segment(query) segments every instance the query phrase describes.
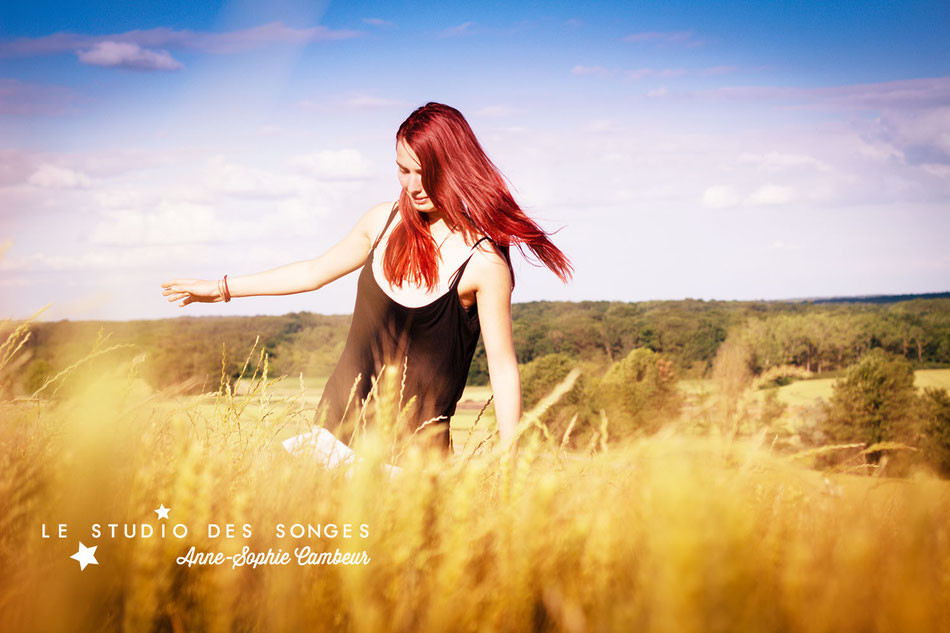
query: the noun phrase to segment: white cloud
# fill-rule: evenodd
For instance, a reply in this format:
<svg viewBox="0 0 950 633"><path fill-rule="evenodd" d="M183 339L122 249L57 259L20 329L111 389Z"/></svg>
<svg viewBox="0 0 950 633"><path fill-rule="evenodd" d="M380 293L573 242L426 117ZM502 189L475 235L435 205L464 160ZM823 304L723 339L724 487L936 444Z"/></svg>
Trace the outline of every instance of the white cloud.
<svg viewBox="0 0 950 633"><path fill-rule="evenodd" d="M606 77L614 74L610 70L602 66L593 66L575 65L571 70L572 75L585 76L597 76Z"/></svg>
<svg viewBox="0 0 950 633"><path fill-rule="evenodd" d="M293 178L259 169L229 163L226 159L220 156L215 156L209 160L205 171L206 181L212 190L232 196L252 198L271 199L285 198L296 194L300 185L299 181Z"/></svg>
<svg viewBox="0 0 950 633"><path fill-rule="evenodd" d="M0 287L19 288L29 287L31 285L28 279L24 277L9 277L0 279Z"/></svg>
<svg viewBox="0 0 950 633"><path fill-rule="evenodd" d="M362 18L362 22L369 25L373 26L382 27L392 27L396 25L391 21L386 20L378 18Z"/></svg>
<svg viewBox="0 0 950 633"><path fill-rule="evenodd" d="M240 30L217 32L157 27L152 29L127 31L122 33L97 36L61 32L35 38L25 37L0 42L0 57L23 57L94 49L98 44L107 42L133 44L145 49L160 47L175 49L190 49L219 54L236 53L259 48L272 44L289 44L302 45L312 42L348 39L362 35L359 31L344 29L335 30L320 25L306 28L288 27L278 21Z"/></svg>
<svg viewBox="0 0 950 633"><path fill-rule="evenodd" d="M703 206L710 208L727 208L736 206L740 202L740 197L733 187L725 185L715 185L706 189L703 195L702 202Z"/></svg>
<svg viewBox="0 0 950 633"><path fill-rule="evenodd" d="M56 254L51 255L41 252L0 262L0 269L11 271L62 271L124 269L140 268L167 262L172 251L163 247L152 247L148 248L120 249L102 249L74 255Z"/></svg>
<svg viewBox="0 0 950 633"><path fill-rule="evenodd" d="M93 243L109 245L166 244L197 243L222 240L225 229L231 230L231 227L217 221L212 206L181 201L162 200L154 212L147 213L124 210L102 212L103 218L94 229L90 238Z"/></svg>
<svg viewBox="0 0 950 633"><path fill-rule="evenodd" d="M365 109L395 107L402 107L406 105L405 101L395 99L365 95L346 98L343 103L348 107Z"/></svg>
<svg viewBox="0 0 950 633"><path fill-rule="evenodd" d="M950 164L950 107L940 107L914 112L885 110L880 117L875 133L883 140L901 149L906 160L912 164Z"/></svg>
<svg viewBox="0 0 950 633"><path fill-rule="evenodd" d="M48 189L83 189L88 188L91 184L90 178L84 173L56 165L52 164L43 164L28 178L28 183L40 187Z"/></svg>
<svg viewBox="0 0 950 633"><path fill-rule="evenodd" d="M633 80L638 80L650 77L670 78L685 75L687 70L680 68L654 69L649 68L641 68L624 72L626 77Z"/></svg>
<svg viewBox="0 0 950 633"><path fill-rule="evenodd" d="M600 133L612 131L615 129L615 122L611 119L595 119L584 124L581 129L586 132L595 133Z"/></svg>
<svg viewBox="0 0 950 633"><path fill-rule="evenodd" d="M467 21L461 24L444 29L440 34L440 37L451 37L471 33L474 25L473 21Z"/></svg>
<svg viewBox="0 0 950 633"><path fill-rule="evenodd" d="M325 150L303 155L295 156L289 160L289 165L300 172L318 180L328 181L345 180L362 180L371 177L371 162L356 149L344 149L342 150Z"/></svg>
<svg viewBox="0 0 950 633"><path fill-rule="evenodd" d="M901 80L868 84L852 84L822 87L772 86L729 86L683 94L684 97L697 97L749 101L786 101L806 104L810 107L838 110L912 110L945 107L950 97L950 77Z"/></svg>
<svg viewBox="0 0 950 633"><path fill-rule="evenodd" d="M315 99L305 99L296 103L295 107L305 110L320 111L334 111L342 108L349 109L372 110L391 108L404 108L408 106L408 102L402 100L363 94L341 95L327 98Z"/></svg>
<svg viewBox="0 0 950 633"><path fill-rule="evenodd" d="M96 42L92 49L76 52L81 63L106 67L118 67L136 70L162 70L169 71L182 69L184 66L164 50L155 51L144 48L134 43L107 41Z"/></svg>
<svg viewBox="0 0 950 633"><path fill-rule="evenodd" d="M0 188L7 186L26 182L31 175L35 172L39 158L31 152L18 149L0 149Z"/></svg>
<svg viewBox="0 0 950 633"><path fill-rule="evenodd" d="M153 191L133 188L128 186L100 189L94 193L95 206L100 209L111 210L123 210L143 208L157 205L162 197Z"/></svg>
<svg viewBox="0 0 950 633"><path fill-rule="evenodd" d="M763 206L782 205L790 203L796 198L796 192L794 188L790 187L771 184L766 184L757 189L746 199L745 203L749 205L758 206Z"/></svg>
<svg viewBox="0 0 950 633"><path fill-rule="evenodd" d="M932 175L947 182L950 182L950 165L925 164L920 166L924 172Z"/></svg>
<svg viewBox="0 0 950 633"><path fill-rule="evenodd" d="M739 67L733 66L717 66L704 69L701 73L704 76L716 76L731 73L737 71Z"/></svg>
<svg viewBox="0 0 950 633"><path fill-rule="evenodd" d="M738 158L738 163L756 166L765 171L781 171L802 168L809 168L821 171L828 171L832 169L830 165L810 155L775 152L760 153L742 153Z"/></svg>
<svg viewBox="0 0 950 633"><path fill-rule="evenodd" d="M509 106L501 105L494 105L492 106L487 106L475 111L473 116L488 118L500 118L509 117L517 114L521 110Z"/></svg>
<svg viewBox="0 0 950 633"><path fill-rule="evenodd" d="M49 85L22 82L16 79L0 78L0 114L7 115L59 115L68 112L74 102L78 100L75 92L63 86Z"/></svg>
<svg viewBox="0 0 950 633"><path fill-rule="evenodd" d="M173 247L200 244L209 246L242 243L258 243L263 239L285 236L290 229L297 238L313 235L315 230L315 217L327 214L325 209L299 198L290 198L269 204L265 210L258 207L230 209L226 218L220 216L213 206L180 199L165 199L146 209L103 210L100 214L100 219L88 238L94 244L111 247L150 248L159 245Z"/></svg>

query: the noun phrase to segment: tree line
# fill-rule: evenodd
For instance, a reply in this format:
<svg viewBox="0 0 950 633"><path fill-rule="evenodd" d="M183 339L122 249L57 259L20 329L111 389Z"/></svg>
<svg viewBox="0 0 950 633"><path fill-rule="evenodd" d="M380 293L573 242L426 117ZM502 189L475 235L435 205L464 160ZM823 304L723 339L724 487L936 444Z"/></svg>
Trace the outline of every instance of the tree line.
<svg viewBox="0 0 950 633"><path fill-rule="evenodd" d="M749 351L749 370L757 375L775 366L795 366L817 373L841 370L855 363L866 351L878 348L907 359L919 367L950 366L950 299L938 298L892 303L819 304L802 302L655 301L634 303L601 301L520 303L512 305L513 331L517 357L521 365L554 353L573 362L592 363L607 367L637 349L648 349L669 361L679 377L699 378L709 374L715 357L725 339L740 340ZM259 348L268 353L271 375L326 376L332 371L345 343L350 317L297 312L281 316L229 317L185 317L146 321L108 322L43 322L31 324L32 333L19 368L22 392L29 392L48 376L82 357L100 333L108 334L110 343L132 345L120 353L131 357L144 351L148 355L141 373L151 386L160 389L197 376L203 389L216 389L221 377L237 377L256 338ZM488 384L488 374L484 346L479 343L469 377L469 384Z"/></svg>

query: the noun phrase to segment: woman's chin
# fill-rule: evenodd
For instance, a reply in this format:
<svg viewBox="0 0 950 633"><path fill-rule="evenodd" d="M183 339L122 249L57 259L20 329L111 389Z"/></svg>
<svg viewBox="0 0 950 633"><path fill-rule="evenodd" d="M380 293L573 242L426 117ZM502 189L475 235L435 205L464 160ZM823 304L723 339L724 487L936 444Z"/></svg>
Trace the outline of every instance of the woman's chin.
<svg viewBox="0 0 950 633"><path fill-rule="evenodd" d="M435 210L434 206L431 202L427 201L424 203L420 204L413 201L413 205L416 210L423 213L429 213Z"/></svg>

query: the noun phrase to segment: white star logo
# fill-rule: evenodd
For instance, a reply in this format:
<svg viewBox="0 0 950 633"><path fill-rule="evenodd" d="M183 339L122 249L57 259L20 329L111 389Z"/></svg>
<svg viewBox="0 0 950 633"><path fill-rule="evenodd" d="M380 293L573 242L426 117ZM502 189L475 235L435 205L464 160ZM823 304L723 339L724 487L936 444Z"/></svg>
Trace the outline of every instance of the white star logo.
<svg viewBox="0 0 950 633"><path fill-rule="evenodd" d="M80 542L79 547L79 551L71 556L70 558L77 560L80 564L81 572L89 564L94 564L98 565L98 561L96 560L94 555L97 548L97 545L90 548L85 546Z"/></svg>
<svg viewBox="0 0 950 633"><path fill-rule="evenodd" d="M161 504L159 509L154 510L157 514L159 519L168 519L168 513L171 509L165 507L164 504Z"/></svg>

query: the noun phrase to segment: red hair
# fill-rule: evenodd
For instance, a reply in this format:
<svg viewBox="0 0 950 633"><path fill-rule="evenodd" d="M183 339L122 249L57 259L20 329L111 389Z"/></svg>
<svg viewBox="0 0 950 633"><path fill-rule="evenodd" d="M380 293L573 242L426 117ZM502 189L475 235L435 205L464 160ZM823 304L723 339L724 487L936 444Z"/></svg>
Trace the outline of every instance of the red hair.
<svg viewBox="0 0 950 633"><path fill-rule="evenodd" d="M548 234L526 215L514 200L497 168L484 152L468 123L459 111L446 105L430 102L412 112L397 130L396 140L405 142L417 156L422 168L422 184L427 196L442 213L450 226L458 227L471 242L478 232L489 237L501 251L508 265L513 286L514 278L508 248L513 242L524 255L526 246L539 261L565 282L571 277L573 268L569 260L548 238ZM389 282L399 287L406 281L432 289L438 281L438 246L432 237L422 212L416 211L404 189L400 195L398 205L402 221L392 231L383 261L383 271Z"/></svg>

